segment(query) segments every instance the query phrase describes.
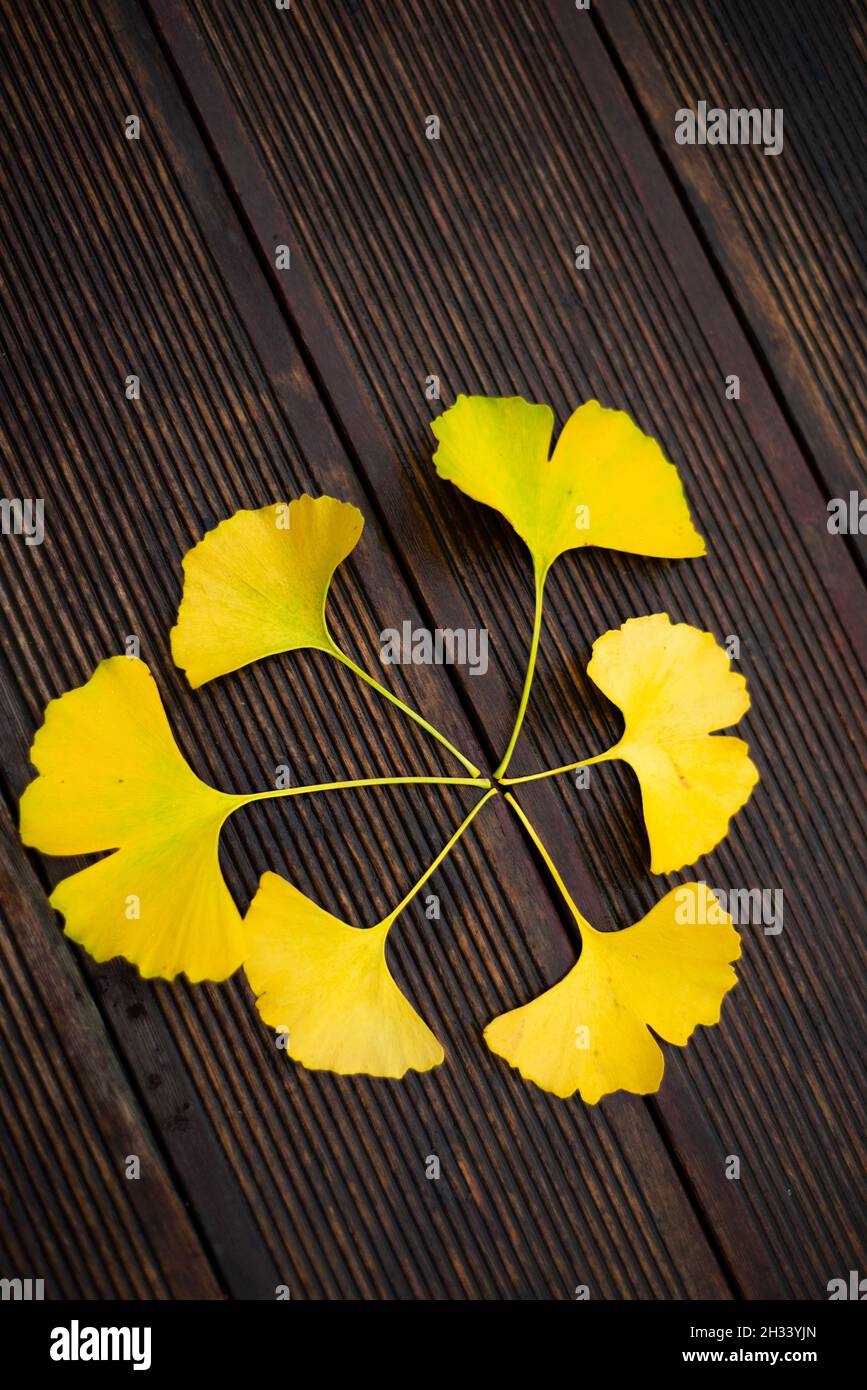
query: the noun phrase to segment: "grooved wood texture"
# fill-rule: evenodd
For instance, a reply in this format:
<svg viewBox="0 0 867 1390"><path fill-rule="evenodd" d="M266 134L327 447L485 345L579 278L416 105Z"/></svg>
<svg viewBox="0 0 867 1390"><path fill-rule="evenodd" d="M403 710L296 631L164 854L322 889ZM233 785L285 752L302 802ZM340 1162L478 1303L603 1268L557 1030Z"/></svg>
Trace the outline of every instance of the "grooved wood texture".
<svg viewBox="0 0 867 1390"><path fill-rule="evenodd" d="M0 1040L5 1064L0 1071L0 1189L3 1201L0 1247L3 1277L44 1280L44 1298L219 1298L220 1288L126 1078L117 1063L110 1040L80 976L56 930L42 888L16 839L5 807L0 815L0 881L3 909L0 925ZM129 1177L131 1158L138 1158L138 1177Z"/></svg>
<svg viewBox="0 0 867 1390"><path fill-rule="evenodd" d="M46 698L81 679L131 631L154 666L184 748L198 769L222 786L268 785L276 764L288 761L298 779L437 766L433 747L321 657L274 660L192 695L168 662L167 637L179 596L180 556L195 536L233 508L311 487L354 498L373 516L142 17L120 6L87 10L86 24L42 26L30 6L7 17L7 46L18 73L6 111L6 154L23 173L5 248L12 269L5 306L10 466L18 495L45 495L49 534L37 553L4 546L12 595L9 779L16 794L27 778L25 728L35 728ZM269 1298L280 1282L298 1297L570 1297L576 1283L588 1281L597 1296L725 1296L729 1288L651 1114L630 1097L593 1111L561 1106L523 1087L479 1046L480 1027L514 995L530 995L572 958L557 912L511 818L497 808L436 876L444 917L436 928L415 904L396 930L395 968L450 1050L449 1067L399 1085L313 1074L288 1065L256 1018L242 980L215 989L142 984L122 965L92 972L119 1044L231 1294ZM256 810L226 832L226 872L242 902L268 866L353 920L373 920L437 851L461 812L458 794L369 793ZM374 522L334 588L333 627L363 661L376 662L376 635L389 620L418 615L384 537ZM473 752L473 734L443 670L413 670L394 682ZM136 145L122 139L122 118L131 109L142 113L144 138ZM123 379L133 369L144 383L141 403L124 400ZM425 1181L425 1158L439 1154L445 1180Z"/></svg>
<svg viewBox="0 0 867 1390"><path fill-rule="evenodd" d="M687 0L600 0L595 10L680 181L732 291L741 306L810 451L828 498L864 488L867 452L867 337L864 326L867 303L867 223L863 193L867 171L863 142L855 135L867 122L867 7L859 0L819 6L803 0L758 4L746 0L708 0L699 6ZM674 139L674 113L703 99L711 107L783 110L783 154L768 156L753 147L677 145Z"/></svg>
<svg viewBox="0 0 867 1390"><path fill-rule="evenodd" d="M293 245L293 270L272 278L381 504L383 517L433 621L489 627L496 659L486 678L460 678L492 751L506 741L525 657L531 598L525 561L504 523L434 479L424 378L437 373L447 402L460 390L523 394L552 402L560 420L588 395L629 408L677 461L711 548L708 563L667 565L593 553L562 561L552 582L540 675L516 770L562 762L571 750L603 747L616 725L581 675L593 637L631 614L660 609L739 638L756 705L747 725L764 777L762 790L699 874L717 885L783 887L790 916L780 938L747 929L744 987L721 1027L669 1061L668 1079L655 1110L744 1292L816 1296L847 1250L861 1249L858 1051L864 1000L855 927L864 925L854 864L863 854L863 807L851 730L863 726L863 637L860 587L844 543L827 535L823 499L592 26L569 6L367 5L276 22L264 12L198 4L193 12L155 0L152 8L264 255L280 240ZM646 910L661 891L646 873L638 800L627 773L612 770L583 797L567 783L523 793L583 903L622 925ZM720 1155L741 1153L749 1174L738 1187L721 1180ZM723 379L733 369L748 386L739 404L724 400ZM591 244L592 272L574 271L574 246ZM427 115L440 116L441 140L424 139ZM292 106L280 99L291 73Z"/></svg>
<svg viewBox="0 0 867 1390"><path fill-rule="evenodd" d="M389 668L388 679L478 761L493 758L507 738L525 661L531 595L524 555L507 526L432 476L425 377L440 375L445 400L472 389L550 400L560 418L589 394L628 408L678 463L712 555L694 566L591 553L562 561L551 582L544 651L516 772L604 743L617 721L582 675L593 637L628 616L661 608L739 639L755 702L747 724L764 782L724 846L692 875L720 885L784 887L785 931L774 938L747 927L742 979L718 1027L667 1053L666 1083L655 1101L615 1095L593 1109L541 1094L483 1049L483 1023L563 974L576 950L548 882L503 804L491 804L432 882L444 915L432 924L415 902L392 937L395 973L448 1049L445 1067L398 1084L304 1072L275 1049L241 978L217 988L143 983L123 964L94 968L55 931L53 952L70 980L82 973L207 1255L229 1295L267 1298L284 1282L296 1297L569 1298L581 1282L597 1297L822 1297L827 1279L864 1261L861 1073L852 1065L863 1033L864 983L858 948L864 817L854 737L863 706L862 601L851 556L825 532L823 498L591 21L566 4L315 5L85 3L73 13L21 2L3 12L2 152L13 196L1 243L8 274L2 297L6 495L46 497L46 542L36 549L2 540L10 622L2 736L10 806L30 776L25 750L46 701L138 633L184 750L201 774L229 789L268 785L282 762L301 780L449 768L432 744L320 655L280 657L191 693L167 653L185 548L232 509L311 489L354 499L369 518L363 540L333 587L332 628L360 662L374 670L381 628L403 622L490 628L492 663L485 677L433 668ZM231 822L223 840L226 875L242 907L268 867L351 921L374 921L434 855L474 794L422 790L356 793L252 808ZM602 926L634 921L666 888L647 873L637 791L624 769L606 767L581 794L567 780L523 795L583 909ZM57 1176L39 1228L58 1239L75 1178ZM130 1284L174 1277L168 1253L128 1255ZM84 1245L63 1292L90 1292L94 1265ZM750 387L739 406L722 400L721 378L734 369ZM592 244L592 272L573 270L576 241ZM292 245L292 271L273 272L274 245ZM142 115L141 142L122 138L127 113ZM724 1180L729 1153L742 1155L742 1181ZM123 398L129 372L142 377L141 402ZM441 1157L442 1181L424 1180L427 1154ZM423 138L429 113L441 115L441 141ZM63 867L34 857L40 876L56 880Z"/></svg>

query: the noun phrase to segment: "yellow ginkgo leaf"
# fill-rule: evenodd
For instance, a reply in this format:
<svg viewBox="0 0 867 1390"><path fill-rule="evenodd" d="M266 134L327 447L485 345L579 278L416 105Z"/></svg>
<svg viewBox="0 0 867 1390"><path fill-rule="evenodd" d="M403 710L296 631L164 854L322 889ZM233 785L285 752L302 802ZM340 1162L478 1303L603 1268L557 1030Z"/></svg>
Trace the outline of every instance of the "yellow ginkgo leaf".
<svg viewBox="0 0 867 1390"><path fill-rule="evenodd" d="M208 533L184 558L185 584L177 622L171 633L172 655L194 687L270 655L301 648L315 648L334 654L334 645L327 628L325 611L328 589L335 569L352 551L361 534L364 518L354 505L326 496L315 499L305 494L297 500L265 506L257 510L240 510Z"/></svg>
<svg viewBox="0 0 867 1390"><path fill-rule="evenodd" d="M85 684L50 702L30 754L39 774L21 798L20 827L23 842L48 854L67 856L113 850L107 857L58 883L50 902L66 917L65 932L101 961L120 955L138 966L143 976L172 978L183 970L191 981L225 979L243 963L244 926L220 871L218 848L220 830L228 815L252 802L369 786L451 784L489 788L488 779L399 776L361 779L230 795L208 786L195 775L176 746L153 678L143 661L116 656L103 661Z"/></svg>
<svg viewBox="0 0 867 1390"><path fill-rule="evenodd" d="M696 1026L718 1023L724 996L738 981L730 963L740 956L740 939L728 916L711 897L712 912L706 912L707 896L694 883L672 890L637 924L618 932L602 933L589 926L566 896L579 924L583 943L579 961L560 982L531 1002L491 1021L484 1034L488 1047L545 1090L565 1098L579 1091L583 1101L594 1105L603 1095L620 1089L644 1095L658 1090L664 1070L664 1056L650 1030L669 1043L685 1045Z"/></svg>
<svg viewBox="0 0 867 1390"><path fill-rule="evenodd" d="M534 774L502 780L507 786L530 782L611 760L626 760L638 775L654 873L674 872L712 850L726 835L731 817L745 804L759 779L746 742L736 737L713 735L713 731L733 725L750 707L745 678L729 669L729 658L712 635L686 624L672 624L666 613L628 620L621 628L606 633L595 642L587 672L596 684L623 711L626 729L615 746L599 755Z"/></svg>
<svg viewBox="0 0 867 1390"><path fill-rule="evenodd" d="M705 553L705 542L693 525L677 470L665 457L658 443L639 429L625 412L602 407L596 400L584 403L567 421L553 454L549 456L554 420L550 407L521 399L459 396L456 403L431 423L439 446L433 457L438 473L470 496L502 512L528 546L533 560L535 591L534 623L524 685L510 739L495 775L505 777L526 711L535 670L542 620L544 588L549 567L565 551L590 545L664 558L698 557Z"/></svg>
<svg viewBox="0 0 867 1390"><path fill-rule="evenodd" d="M219 833L226 816L252 798L225 794L206 785L193 772L177 749L153 678L144 662L122 656L104 660L85 684L50 702L30 754L39 774L21 799L20 826L23 843L55 855L76 855L108 850L116 852L58 883L49 901L65 916L65 932L100 962L120 954L138 966L143 976L173 977L183 970L191 981L226 979L240 966L244 953L242 920L222 877L218 854Z"/></svg>
<svg viewBox="0 0 867 1390"><path fill-rule="evenodd" d="M185 585L176 624L171 633L172 656L194 688L263 658L301 648L314 648L334 657L451 752L474 777L480 770L431 724L361 668L335 642L328 629L325 612L330 581L338 564L350 554L361 534L364 518L354 505L326 496L315 499L305 494L295 501L275 503L256 510L240 510L212 530L184 556Z"/></svg>
<svg viewBox="0 0 867 1390"><path fill-rule="evenodd" d="M285 879L271 872L265 873L245 919L249 942L244 966L263 1021L284 1034L287 1053L310 1069L325 1069L343 1074L363 1073L381 1077L402 1077L408 1069L426 1071L445 1060L442 1046L396 985L386 962L385 945L391 917L368 930L350 926L315 904Z"/></svg>
<svg viewBox="0 0 867 1390"><path fill-rule="evenodd" d="M568 550L590 545L658 557L695 557L705 554L705 544L692 523L677 470L665 457L658 443L639 429L625 412L606 408L592 400L577 408L568 420L549 458L555 416L549 406L529 403L522 398L470 397L459 395L455 404L434 420L431 427L440 445L433 457L438 473L475 499L501 511L528 546L537 572L544 573L558 556Z"/></svg>
<svg viewBox="0 0 867 1390"><path fill-rule="evenodd" d="M492 788L478 800L426 870L401 901L380 923L367 929L350 926L314 903L287 881L274 873L265 873L245 920L249 944L244 966L262 1019L284 1035L286 1052L308 1068L400 1078L408 1070L426 1071L445 1060L440 1043L404 997L389 971L385 953L388 932L399 915L449 853L486 802L498 792Z"/></svg>
<svg viewBox="0 0 867 1390"><path fill-rule="evenodd" d="M666 613L628 620L620 629L606 633L595 642L587 673L603 693L622 709L625 721L624 735L613 748L579 766L620 758L629 763L638 777L651 852L651 869L657 873L674 872L712 850L726 835L731 817L744 805L760 777L743 739L712 735L712 731L734 725L747 710L750 702L744 677L730 670L728 655L711 634L686 624L672 624Z"/></svg>

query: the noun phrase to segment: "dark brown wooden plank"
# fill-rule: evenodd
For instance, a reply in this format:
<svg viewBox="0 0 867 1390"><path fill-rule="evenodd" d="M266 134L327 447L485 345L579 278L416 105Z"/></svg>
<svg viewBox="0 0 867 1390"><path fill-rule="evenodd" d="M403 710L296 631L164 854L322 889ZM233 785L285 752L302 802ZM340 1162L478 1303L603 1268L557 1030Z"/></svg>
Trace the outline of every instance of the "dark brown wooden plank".
<svg viewBox="0 0 867 1390"><path fill-rule="evenodd" d="M192 1190L200 1200L204 1188L208 1200L196 1202L195 1218L200 1204L207 1216L219 1209L221 1220L208 1222L208 1248L217 1267L225 1270L227 1292L244 1298L252 1291L273 1290L281 1277L266 1244L252 1225L246 1204L238 1200L235 1180L199 1092L190 1083L184 1049L178 1044L161 1011L154 1007L153 987L120 960L99 967L84 953L66 944L58 934L46 899L51 883L85 865L86 860L51 860L38 882L29 870L25 877L43 933L50 929L58 961L75 980L78 991L87 985L130 1075L135 1076L141 1103L184 1196ZM12 806L31 775L25 752L39 716L26 709L17 685L4 661L0 729L3 768L11 780ZM175 1261L165 1249L162 1276L171 1285L184 1280L182 1250ZM96 1295L86 1285L78 1288L78 1296L108 1296L111 1292L104 1282L96 1284ZM42 1224L24 1207L35 1234ZM23 1047L22 1065L28 1065L27 1049ZM33 863L40 864L40 857L32 854Z"/></svg>
<svg viewBox="0 0 867 1390"><path fill-rule="evenodd" d="M490 628L496 660L486 677L462 682L490 750L501 749L508 734L526 652L530 597L526 569L507 528L433 478L424 377L439 374L447 401L461 389L550 400L560 420L588 395L628 408L678 463L712 554L706 563L673 566L592 553L561 564L551 588L545 653L518 770L560 763L575 746L602 748L615 722L581 674L594 636L632 614L660 609L742 640L742 663L755 697L748 727L764 783L727 842L692 874L722 886L783 886L789 909L782 937L747 930L743 980L723 1023L670 1059L656 1111L744 1294L818 1297L834 1269L864 1260L862 1078L851 1066L864 1030L861 767L864 651L863 598L851 557L826 531L824 498L589 19L569 6L369 5L286 14L155 0L150 7L268 264L275 240L292 245L292 271L271 275L380 504L381 514L432 622ZM588 797L547 785L527 796L582 907L623 924L644 912L664 887L646 875L636 792L625 772L611 770ZM581 239L593 246L593 272L573 270L573 246ZM745 385L740 403L724 400L724 378L734 371ZM742 1181L724 1181L728 1153L744 1158ZM431 112L443 121L440 142L425 141L424 122Z"/></svg>
<svg viewBox="0 0 867 1390"><path fill-rule="evenodd" d="M0 1269L3 1277L44 1279L44 1298L219 1298L221 1290L118 1060L90 994L54 925L52 914L4 806L0 811L0 898L3 908L0 930L0 1128L4 1137L0 1151ZM128 1158L138 1156L140 1177L126 1178Z"/></svg>
<svg viewBox="0 0 867 1390"><path fill-rule="evenodd" d="M299 780L442 766L430 745L320 657L275 660L192 695L170 664L167 639L178 600L181 554L203 529L234 508L311 488L355 499L371 518L364 540L334 588L333 627L361 661L374 664L381 627L420 614L327 416L140 11L111 4L47 23L36 6L16 7L3 18L15 79L4 86L4 153L19 173L3 249L13 270L3 306L10 438L6 461L17 494L45 496L48 531L39 551L3 547L13 608L11 705L34 728L46 699L81 679L131 631L154 666L182 745L199 770L222 786L268 785L277 764L288 762ZM450 1052L447 1068L397 1084L311 1074L289 1065L259 1024L241 980L219 988L143 985L120 965L107 972L111 1023L232 1293L270 1298L279 1279L298 1296L571 1298L576 1283L589 1283L594 1296L726 1297L730 1289L645 1105L622 1097L595 1109L559 1105L505 1073L481 1045L480 1028L516 994L530 995L569 961L572 948L518 830L503 806L483 821L435 879L444 918L434 931L416 904L398 929L394 967ZM226 867L234 892L245 903L265 866L282 871L315 897L356 921L385 909L445 840L467 798L422 792L378 793L256 808L226 834ZM477 739L442 669L395 672L395 685L472 753ZM136 146L123 139L123 116L140 110L145 134ZM9 762L14 792L27 781L25 739ZM123 378L134 369L145 386L139 406L123 400ZM443 1162L440 1184L424 1180L425 1157L435 1151Z"/></svg>
<svg viewBox="0 0 867 1390"><path fill-rule="evenodd" d="M867 442L867 339L864 326L867 301L867 223L863 193L867 173L863 142L852 136L867 123L864 53L867 46L867 11L863 3L819 5L794 1L757 5L748 0L641 0L600 0L593 12L614 47L717 262L766 359L807 446L828 498L864 491ZM701 100L710 107L782 109L784 144L781 154L766 156L757 148L676 144L675 113Z"/></svg>

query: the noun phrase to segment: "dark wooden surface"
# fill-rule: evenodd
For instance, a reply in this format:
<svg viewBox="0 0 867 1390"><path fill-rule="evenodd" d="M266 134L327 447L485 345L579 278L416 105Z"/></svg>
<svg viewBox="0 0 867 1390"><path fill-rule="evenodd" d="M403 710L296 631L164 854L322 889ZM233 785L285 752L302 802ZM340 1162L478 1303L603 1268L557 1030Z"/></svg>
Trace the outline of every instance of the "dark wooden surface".
<svg viewBox="0 0 867 1390"><path fill-rule="evenodd" d="M818 6L803 0L756 4L749 0L707 0L702 5L670 4L662 0L600 0L601 24L698 222L720 276L771 369L782 402L828 495L838 496L863 487L863 463L867 450L867 407L863 387L867 362L864 310L867 291L867 213L863 194L867 172L864 142L855 135L867 122L867 7L859 0L842 0ZM783 108L785 143L783 156L744 159L739 148L679 146L671 139L672 113L702 97L711 105Z"/></svg>
<svg viewBox="0 0 867 1390"><path fill-rule="evenodd" d="M754 704L745 726L764 780L726 842L689 874L720 886L783 887L787 914L779 937L746 927L741 979L720 1026L667 1053L660 1095L562 1103L524 1083L483 1048L482 1025L564 973L576 948L549 883L501 804L490 806L434 880L444 917L430 924L415 903L392 937L395 972L447 1046L447 1066L400 1084L307 1073L276 1051L241 978L217 988L144 983L122 962L97 968L61 935L43 893L69 866L23 852L7 826L4 862L1 1272L46 1277L48 1295L273 1297L277 1283L303 1298L569 1298L581 1282L597 1297L823 1298L828 1279L864 1265L864 629L858 546L825 529L825 500L863 482L864 361L857 350L863 188L839 135L863 89L863 9L840 4L839 43L811 44L805 5L635 5L603 0L587 15L564 0L519 5L380 0L292 5L104 0L68 7L18 2L3 11L2 147L10 215L3 228L4 495L45 497L45 544L1 540L10 635L3 654L3 767L9 818L31 773L26 752L45 703L137 633L193 766L223 787L266 785L285 761L300 781L447 768L432 745L320 656L280 657L191 693L167 649L186 547L232 509L313 488L355 500L368 518L363 541L333 588L333 627L361 663L376 667L379 630L402 621L490 628L492 663L484 678L447 668L390 668L395 687L487 766L507 740L526 657L531 595L525 557L507 525L433 476L425 377L439 374L446 403L461 389L549 400L560 421L588 395L628 409L677 462L710 551L706 562L669 564L594 552L566 557L552 576L542 660L515 771L553 764L612 735L616 719L583 675L593 638L632 614L660 610L739 639ZM267 867L350 920L375 920L435 854L467 802L460 791L362 792L250 809L225 834L226 874L242 906ZM617 765L580 794L566 778L524 796L581 907L601 925L624 926L649 908L667 885L647 872L637 787ZM686 92L722 103L785 106L785 153L679 151L670 114ZM817 111L806 88L820 61L831 72ZM591 272L574 271L575 242L591 244ZM273 270L274 246L292 246L291 272ZM124 1180L127 1154L142 1156L143 1181ZM142 116L142 140L122 138L128 113ZM142 401L124 400L128 372L142 377ZM741 401L725 401L724 376L741 376ZM725 1180L726 1155L742 1157L741 1181ZM441 116L441 140L423 138L428 114ZM443 1163L438 1184L423 1176L428 1153Z"/></svg>

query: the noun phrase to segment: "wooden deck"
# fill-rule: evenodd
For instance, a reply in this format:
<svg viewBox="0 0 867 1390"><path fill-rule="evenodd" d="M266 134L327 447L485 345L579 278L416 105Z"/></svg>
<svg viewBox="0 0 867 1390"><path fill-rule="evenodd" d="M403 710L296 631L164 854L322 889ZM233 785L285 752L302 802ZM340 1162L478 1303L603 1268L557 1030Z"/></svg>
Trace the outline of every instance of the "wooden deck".
<svg viewBox="0 0 867 1390"><path fill-rule="evenodd" d="M2 153L9 213L2 226L3 495L45 498L45 543L0 542L9 633L2 658L3 930L0 942L0 1275L44 1277L49 1297L272 1299L279 1284L301 1299L570 1299L580 1283L600 1299L825 1298L828 1279L867 1268L864 1166L865 907L864 538L828 534L826 501L865 487L865 148L865 5L801 0L597 0L583 13L568 0L293 0L288 12L253 0L13 0L3 8ZM391 937L395 973L446 1045L447 1065L399 1083L306 1072L276 1051L241 975L221 987L144 982L122 961L99 967L63 937L45 892L70 866L22 850L14 826L44 705L138 633L184 750L199 772L222 787L266 786L281 762L301 781L454 770L431 744L324 657L278 657L192 693L168 653L185 549L231 511L312 489L356 501L368 525L332 592L333 630L370 670L384 626L488 627L492 661L484 677L447 667L389 668L389 681L487 768L507 742L525 665L533 596L523 549L506 523L434 476L425 379L435 373L448 404L460 390L550 401L559 422L589 396L628 410L678 464L710 558L693 566L591 551L562 560L550 582L543 654L514 772L559 764L576 745L603 747L617 719L583 674L593 638L632 615L662 610L739 641L754 704L744 724L763 782L719 849L688 873L713 885L784 889L785 930L744 929L744 958L722 1024L667 1052L659 1095L561 1102L522 1081L482 1045L483 1024L562 975L576 948L546 874L498 798L436 875L440 923L413 904ZM350 921L386 911L450 835L469 793L426 788L354 792L249 809L224 834L226 875L241 906L269 867ZM567 777L529 786L525 799L578 903L600 926L632 923L673 883L649 875L636 782L617 764L580 794ZM785 152L675 145L673 112L702 98L719 105L785 108ZM591 246L591 269L574 269L575 244ZM123 1177L129 1153L142 1156L141 1181ZM141 140L124 139L126 115L141 116ZM127 374L141 377L141 400L124 399ZM274 269L278 244L291 247L291 270ZM441 1181L424 1178L430 1153L440 1156ZM425 139L427 115L440 116L441 139Z"/></svg>

